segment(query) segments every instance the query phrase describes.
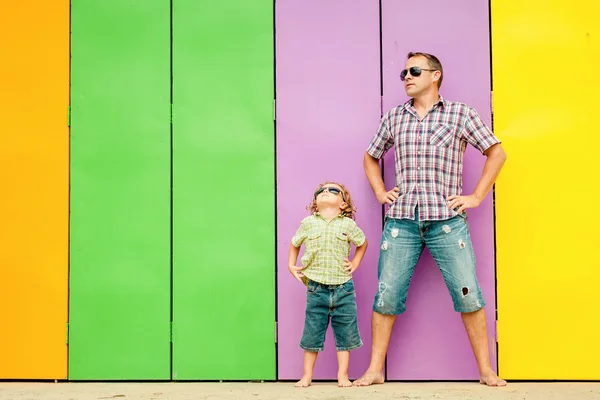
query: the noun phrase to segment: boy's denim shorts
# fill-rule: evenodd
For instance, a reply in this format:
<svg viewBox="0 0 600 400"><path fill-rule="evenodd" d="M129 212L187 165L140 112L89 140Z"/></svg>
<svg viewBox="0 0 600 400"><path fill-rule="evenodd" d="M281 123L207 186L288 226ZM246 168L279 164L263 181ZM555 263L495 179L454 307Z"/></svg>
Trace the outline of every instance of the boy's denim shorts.
<svg viewBox="0 0 600 400"><path fill-rule="evenodd" d="M381 314L402 314L406 309L406 301L409 285L416 265L426 245L441 272L452 299L455 311L462 313L474 312L484 307L485 303L476 275L476 264L466 216L459 215L450 219L441 221L424 221L404 219L386 219L381 241L378 268L378 290L375 296L373 310Z"/></svg>
<svg viewBox="0 0 600 400"><path fill-rule="evenodd" d="M324 348L325 337L330 318L334 334L337 351L348 351L361 347L363 343L360 337L357 320L356 296L353 281L351 280L339 285L325 285L309 280L307 284L307 296L305 324L300 346L304 350L312 352L321 352Z"/></svg>

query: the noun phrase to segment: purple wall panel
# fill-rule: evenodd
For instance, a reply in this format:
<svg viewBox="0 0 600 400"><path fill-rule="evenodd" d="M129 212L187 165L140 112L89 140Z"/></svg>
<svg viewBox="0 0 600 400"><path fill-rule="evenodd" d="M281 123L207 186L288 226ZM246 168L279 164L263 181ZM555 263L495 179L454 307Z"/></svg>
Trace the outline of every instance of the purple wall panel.
<svg viewBox="0 0 600 400"><path fill-rule="evenodd" d="M476 108L486 122L490 124L490 68L488 2L468 0L432 0L425 2L403 2L395 0L382 0L384 112L408 99L398 76L403 68L408 51L429 52L439 57L444 69L444 80L440 92L445 99L464 102ZM388 353L387 376L389 380L463 380L478 379L477 367L459 314L454 312L451 299L440 273L427 250L416 269L409 292L406 312L397 319ZM469 211L469 220L477 261L478 276L485 298L492 363L495 368L495 291L493 213L492 197L491 193L477 209ZM485 159L478 151L469 146L465 156L463 193L471 193L481 173ZM393 159L390 151L385 158L385 179L389 188L393 187Z"/></svg>
<svg viewBox="0 0 600 400"><path fill-rule="evenodd" d="M347 185L358 208L357 220L370 242L366 257L354 277L357 289L358 314L360 330L365 345L351 354L350 377L358 377L368 365L370 353L370 320L373 297L376 288L378 247L381 230L381 208L371 191L362 168L362 158L369 141L376 130L380 116L379 0L352 2L345 0L287 0L276 3L276 81L277 103L277 201L278 251L278 379L297 379L303 375L303 351L298 347L303 327L305 303L305 288L291 277L287 269L287 257L290 241L301 220L309 213L304 209L310 201L314 188L324 180L337 180ZM326 350L319 356L315 370L315 379L334 379L338 376L335 345L330 327L325 346Z"/></svg>

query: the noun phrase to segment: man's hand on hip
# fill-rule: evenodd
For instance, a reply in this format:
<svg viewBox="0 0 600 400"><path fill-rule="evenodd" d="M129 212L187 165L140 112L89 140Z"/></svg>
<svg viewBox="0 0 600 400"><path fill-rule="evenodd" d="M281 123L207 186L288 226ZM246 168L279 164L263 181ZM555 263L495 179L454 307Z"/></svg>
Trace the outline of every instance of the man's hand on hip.
<svg viewBox="0 0 600 400"><path fill-rule="evenodd" d="M385 192L380 192L376 194L376 196L380 204L386 204L386 203L391 205L399 196L399 187L395 187L389 191Z"/></svg>
<svg viewBox="0 0 600 400"><path fill-rule="evenodd" d="M481 203L482 199L473 194L466 196L460 196L456 195L448 197L448 205L450 209L458 208L457 213L460 213L466 209L471 208L476 208Z"/></svg>

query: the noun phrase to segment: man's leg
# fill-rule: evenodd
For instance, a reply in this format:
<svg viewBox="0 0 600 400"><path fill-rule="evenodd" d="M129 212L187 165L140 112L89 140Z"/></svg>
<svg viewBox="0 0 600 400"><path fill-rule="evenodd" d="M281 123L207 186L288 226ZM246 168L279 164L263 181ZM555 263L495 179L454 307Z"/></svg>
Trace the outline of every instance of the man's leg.
<svg viewBox="0 0 600 400"><path fill-rule="evenodd" d="M389 343L394 322L397 315L391 315L381 314L373 311L372 316L372 345L370 365L362 377L353 382L355 386L368 386L372 384L379 384L384 383L384 376L383 371L387 350Z"/></svg>
<svg viewBox="0 0 600 400"><path fill-rule="evenodd" d="M372 319L372 348L371 359L369 367L362 377L354 382L354 386L368 386L372 384L384 382L383 368L392 330L396 317L406 309L405 303L409 285L417 262L423 250L424 246L421 239L418 221L406 220L387 219L385 225L381 241L378 268L378 289L374 301Z"/></svg>
<svg viewBox="0 0 600 400"><path fill-rule="evenodd" d="M462 319L466 329L478 366L480 377L480 383L490 386L506 386L506 381L498 377L491 367L488 344L486 316L483 308L477 311L469 313L461 313Z"/></svg>
<svg viewBox="0 0 600 400"><path fill-rule="evenodd" d="M498 377L493 370L490 363L485 312L483 308L485 304L476 275L475 264L475 257L470 237L468 225L465 218L459 216L445 221L431 222L425 238L425 242L440 270L453 300L455 311L460 312L476 359L480 375L480 382L492 386L503 386L507 383Z"/></svg>

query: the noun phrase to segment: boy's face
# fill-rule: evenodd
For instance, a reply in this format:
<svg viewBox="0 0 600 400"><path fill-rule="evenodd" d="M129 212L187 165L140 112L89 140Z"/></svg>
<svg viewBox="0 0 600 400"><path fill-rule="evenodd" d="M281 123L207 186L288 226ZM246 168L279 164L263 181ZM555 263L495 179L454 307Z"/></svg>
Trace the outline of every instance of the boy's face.
<svg viewBox="0 0 600 400"><path fill-rule="evenodd" d="M316 196L316 200L317 208L321 208L325 206L335 207L341 210L345 209L345 202L343 198L343 192L341 187L335 184L326 184L318 190ZM328 189L332 188L331 191Z"/></svg>

